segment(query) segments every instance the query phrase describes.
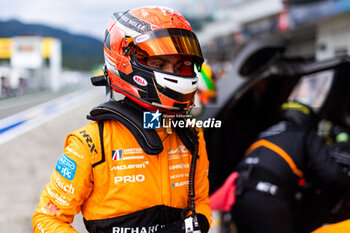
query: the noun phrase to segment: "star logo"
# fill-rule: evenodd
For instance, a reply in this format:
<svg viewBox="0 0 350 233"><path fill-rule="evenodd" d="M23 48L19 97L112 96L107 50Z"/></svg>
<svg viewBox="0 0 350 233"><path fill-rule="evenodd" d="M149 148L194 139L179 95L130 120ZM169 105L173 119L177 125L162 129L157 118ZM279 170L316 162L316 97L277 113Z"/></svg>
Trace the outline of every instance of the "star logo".
<svg viewBox="0 0 350 233"><path fill-rule="evenodd" d="M146 129L156 129L160 128L161 116L161 114L158 109L156 112L144 112L143 115L143 127Z"/></svg>
<svg viewBox="0 0 350 233"><path fill-rule="evenodd" d="M150 114L153 116L153 117L151 121L152 122L157 119L161 116L161 114L158 109L156 112Z"/></svg>

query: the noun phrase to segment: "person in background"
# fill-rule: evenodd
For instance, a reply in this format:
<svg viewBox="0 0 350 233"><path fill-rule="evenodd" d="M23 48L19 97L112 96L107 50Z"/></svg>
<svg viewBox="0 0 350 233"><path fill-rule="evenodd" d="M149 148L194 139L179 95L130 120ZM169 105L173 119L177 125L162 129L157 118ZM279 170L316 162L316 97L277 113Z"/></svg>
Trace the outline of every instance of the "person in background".
<svg viewBox="0 0 350 233"><path fill-rule="evenodd" d="M214 103L216 102L217 94L216 81L217 79L211 68L208 63L203 63L201 71L196 70L197 75L198 79L198 90L195 95L194 100L194 107L191 112L191 116L197 117L201 116L205 110L206 106L210 103Z"/></svg>
<svg viewBox="0 0 350 233"><path fill-rule="evenodd" d="M309 182L321 183L324 187L334 187L338 188L344 192L350 188L350 178L349 174L344 172L341 165L336 162L332 157L332 152L323 139L317 135L317 121L316 116L312 109L306 105L293 101L282 104L282 120L278 123L267 129L259 135L257 140L247 149L246 155L238 165L236 169L239 173L236 185L236 199L233 208L234 219L237 226L238 233L294 233L293 210L292 201L298 185L302 185L305 179Z"/></svg>
<svg viewBox="0 0 350 233"><path fill-rule="evenodd" d="M196 71L199 81L197 94L200 100L203 104L207 104L211 102L215 102L216 101L216 97L217 91L215 83L217 79L211 68L208 63L203 63L201 72Z"/></svg>
<svg viewBox="0 0 350 233"><path fill-rule="evenodd" d="M195 69L200 69L203 61L200 45L188 22L181 14L171 8L154 6L135 8L122 13L114 13L108 25L105 36L104 48L105 66L104 75L91 79L95 85L106 85L108 100L91 111L88 118L95 121L67 135L63 151L57 162L56 168L41 195L39 205L33 216L33 232L77 232L71 225L74 216L81 211L88 232L148 232L208 232L211 221L211 212L209 204L208 160L202 131L192 128L165 128L160 124L163 113L178 115L185 114L191 109L198 84ZM113 99L113 91L123 94L126 98L118 102Z"/></svg>

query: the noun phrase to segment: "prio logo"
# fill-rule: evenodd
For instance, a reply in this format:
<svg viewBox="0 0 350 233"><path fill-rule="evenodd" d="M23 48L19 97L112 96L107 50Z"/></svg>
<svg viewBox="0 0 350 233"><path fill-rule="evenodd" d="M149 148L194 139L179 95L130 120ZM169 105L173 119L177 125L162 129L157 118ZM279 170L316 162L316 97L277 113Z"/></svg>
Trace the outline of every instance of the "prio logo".
<svg viewBox="0 0 350 233"><path fill-rule="evenodd" d="M158 109L156 112L144 112L143 115L143 125L144 129L159 129L161 126L161 114Z"/></svg>
<svg viewBox="0 0 350 233"><path fill-rule="evenodd" d="M145 176L140 174L136 175L129 176L131 175L123 176L118 176L114 177L115 183L116 184L118 184L120 182L126 183L130 182L131 183L140 182L144 182L145 180Z"/></svg>

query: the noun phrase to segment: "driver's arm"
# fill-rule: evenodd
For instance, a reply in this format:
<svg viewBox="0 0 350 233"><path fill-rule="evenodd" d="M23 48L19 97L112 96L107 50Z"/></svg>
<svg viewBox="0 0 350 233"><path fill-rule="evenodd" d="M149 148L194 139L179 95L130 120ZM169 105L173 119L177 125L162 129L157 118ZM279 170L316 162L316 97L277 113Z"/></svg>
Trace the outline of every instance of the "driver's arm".
<svg viewBox="0 0 350 233"><path fill-rule="evenodd" d="M93 188L92 179L90 157L90 152L87 147L86 143L80 135L71 134L67 137L63 153L58 159L55 171L53 173L49 182L45 187L41 195L39 205L34 214L33 219L33 230L35 233L64 232L77 232L70 224L72 223L74 216L80 212L80 208L84 201L88 196Z"/></svg>

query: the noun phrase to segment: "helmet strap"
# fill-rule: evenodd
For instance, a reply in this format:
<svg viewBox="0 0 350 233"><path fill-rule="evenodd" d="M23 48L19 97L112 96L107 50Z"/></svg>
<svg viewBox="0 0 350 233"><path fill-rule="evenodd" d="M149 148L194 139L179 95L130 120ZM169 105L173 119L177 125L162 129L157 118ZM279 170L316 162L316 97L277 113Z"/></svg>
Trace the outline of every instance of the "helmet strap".
<svg viewBox="0 0 350 233"><path fill-rule="evenodd" d="M106 92L105 100L108 101L112 99L114 99L113 92L111 85L110 79L108 75L107 68L106 64L105 66L104 64L104 75L106 80L106 84L105 88Z"/></svg>

